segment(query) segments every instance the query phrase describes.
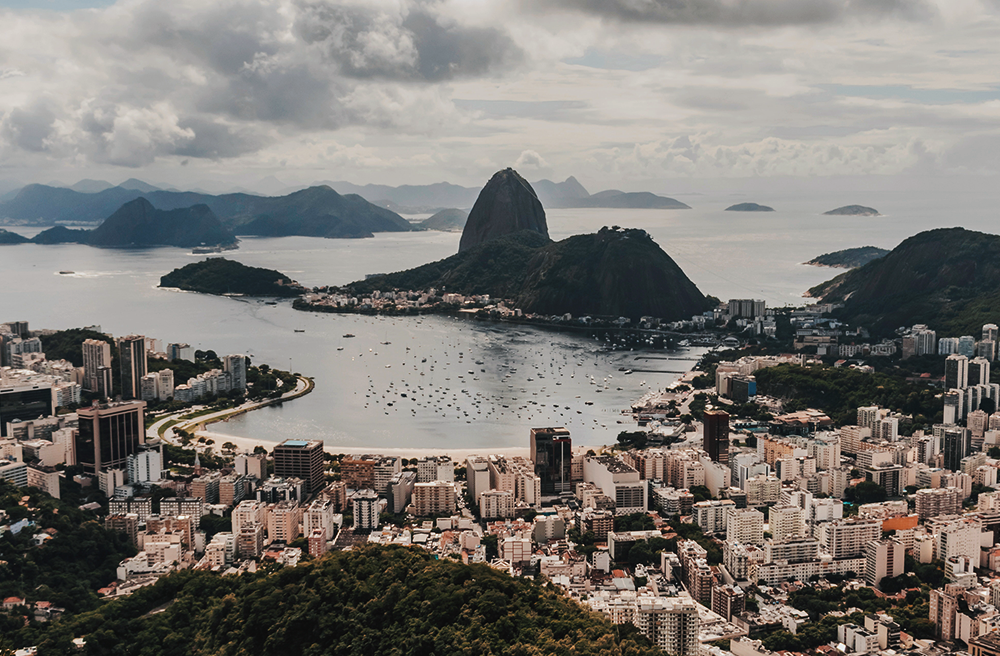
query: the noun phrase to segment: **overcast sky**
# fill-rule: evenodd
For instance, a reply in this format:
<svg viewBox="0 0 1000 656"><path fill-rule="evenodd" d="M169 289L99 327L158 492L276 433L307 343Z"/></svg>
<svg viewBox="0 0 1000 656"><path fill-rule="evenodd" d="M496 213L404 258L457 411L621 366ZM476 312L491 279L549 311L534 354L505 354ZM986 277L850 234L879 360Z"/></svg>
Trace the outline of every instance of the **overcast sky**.
<svg viewBox="0 0 1000 656"><path fill-rule="evenodd" d="M498 168L515 165L528 179L577 177L593 189L696 180L871 175L902 177L997 175L1000 169L1000 0L364 0L359 2L199 0L13 0L0 3L0 178L27 181L136 178L182 186L221 180L246 185L271 175L290 185L328 179L395 184L443 181L479 186Z"/></svg>

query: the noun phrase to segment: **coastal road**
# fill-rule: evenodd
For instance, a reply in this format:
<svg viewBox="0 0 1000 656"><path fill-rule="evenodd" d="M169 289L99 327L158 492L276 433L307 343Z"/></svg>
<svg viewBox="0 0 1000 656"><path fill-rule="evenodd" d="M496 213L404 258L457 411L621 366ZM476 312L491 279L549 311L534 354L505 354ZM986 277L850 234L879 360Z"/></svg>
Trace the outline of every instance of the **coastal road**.
<svg viewBox="0 0 1000 656"><path fill-rule="evenodd" d="M314 384L312 380L302 376L298 376L295 388L277 398L258 401L249 401L233 408L229 408L191 418L190 415L204 410L205 406L195 406L160 418L146 430L148 440L161 438L171 444L178 445L174 430L178 428L191 432L199 428L203 429L205 425L224 420L231 417L302 396L312 391Z"/></svg>

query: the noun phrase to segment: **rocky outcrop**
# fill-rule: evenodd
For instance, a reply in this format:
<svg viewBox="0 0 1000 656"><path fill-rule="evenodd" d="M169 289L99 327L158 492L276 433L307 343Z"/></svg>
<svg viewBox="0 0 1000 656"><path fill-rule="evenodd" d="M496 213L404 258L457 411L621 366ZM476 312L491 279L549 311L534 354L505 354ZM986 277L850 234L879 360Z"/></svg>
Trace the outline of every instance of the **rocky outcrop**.
<svg viewBox="0 0 1000 656"><path fill-rule="evenodd" d="M123 205L97 228L90 233L88 243L93 246L110 247L143 247L168 245L182 247L209 246L228 246L237 243L233 233L223 227L217 216L205 205L196 205L192 207L167 211L155 209L151 203L144 198L138 198Z"/></svg>
<svg viewBox="0 0 1000 656"><path fill-rule="evenodd" d="M534 191L529 183L510 167L496 173L482 190L470 213L461 238L459 253L491 240L525 230L531 230L549 238L544 210Z"/></svg>

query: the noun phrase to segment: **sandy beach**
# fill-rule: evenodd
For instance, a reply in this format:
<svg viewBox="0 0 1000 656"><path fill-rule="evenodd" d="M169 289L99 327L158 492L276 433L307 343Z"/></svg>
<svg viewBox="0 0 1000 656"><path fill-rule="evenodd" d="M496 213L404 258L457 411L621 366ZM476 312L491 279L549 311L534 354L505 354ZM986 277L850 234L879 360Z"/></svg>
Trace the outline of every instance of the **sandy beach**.
<svg viewBox="0 0 1000 656"><path fill-rule="evenodd" d="M512 457L529 457L529 450L527 446L523 447L460 449L462 448L450 448L446 450L422 448L350 447L326 446L325 451L332 454L348 454L352 455L369 454L375 454L408 458L416 458L435 455L448 455L456 462L464 462L469 456L476 455L486 456L492 454L496 454ZM214 440L213 449L218 452L224 443L229 442L234 444L240 452L251 452L257 446L262 446L270 452L278 442L251 439L239 437L208 431L197 431L196 436ZM526 443L529 438L525 436Z"/></svg>

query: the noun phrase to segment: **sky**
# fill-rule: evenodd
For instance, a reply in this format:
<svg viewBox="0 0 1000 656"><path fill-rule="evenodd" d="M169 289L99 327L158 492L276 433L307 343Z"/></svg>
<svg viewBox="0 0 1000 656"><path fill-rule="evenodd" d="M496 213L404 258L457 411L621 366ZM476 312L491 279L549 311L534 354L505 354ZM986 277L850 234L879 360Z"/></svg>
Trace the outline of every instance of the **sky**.
<svg viewBox="0 0 1000 656"><path fill-rule="evenodd" d="M479 187L497 169L512 165L529 179L578 177L587 187L629 189L707 184L745 186L748 180L822 185L824 180L871 178L890 180L973 179L992 188L1000 176L1000 0L369 0L336 2L319 0L8 0L0 4L0 185L92 178L117 183L131 177L177 186L252 186L265 178L294 186L324 179L397 185L444 181Z"/></svg>

